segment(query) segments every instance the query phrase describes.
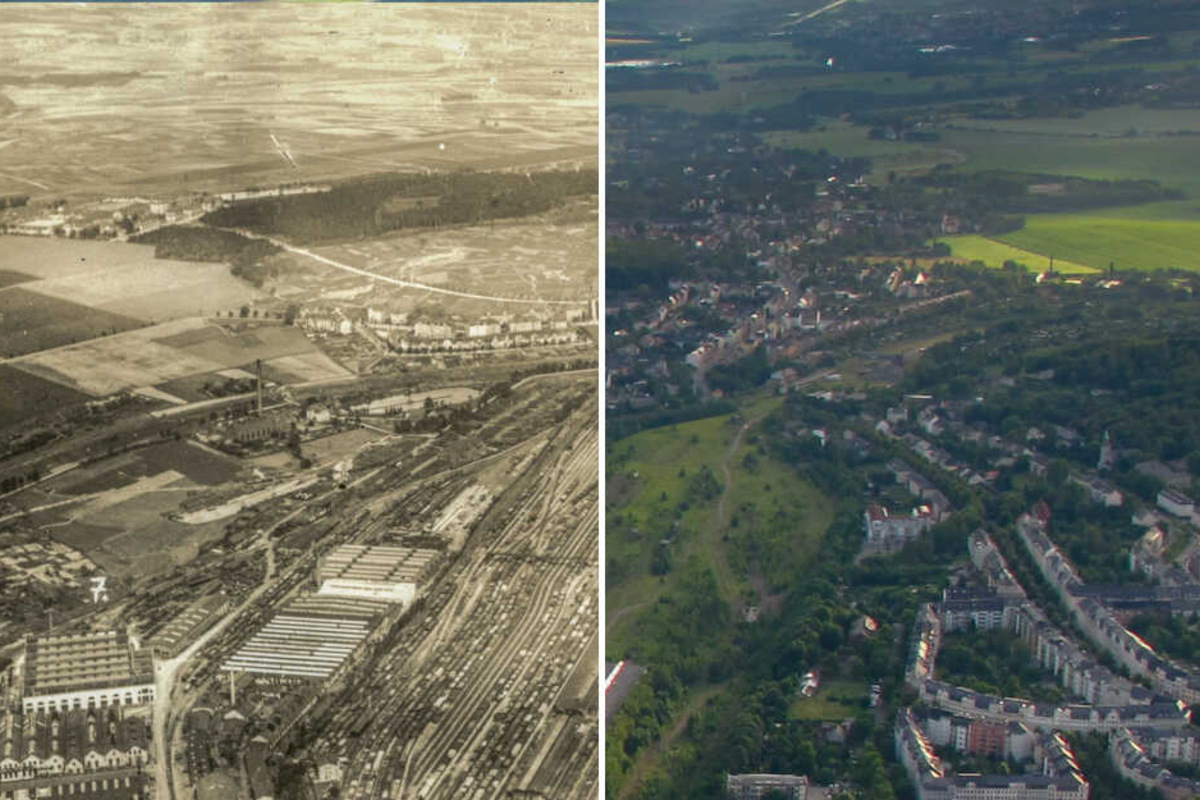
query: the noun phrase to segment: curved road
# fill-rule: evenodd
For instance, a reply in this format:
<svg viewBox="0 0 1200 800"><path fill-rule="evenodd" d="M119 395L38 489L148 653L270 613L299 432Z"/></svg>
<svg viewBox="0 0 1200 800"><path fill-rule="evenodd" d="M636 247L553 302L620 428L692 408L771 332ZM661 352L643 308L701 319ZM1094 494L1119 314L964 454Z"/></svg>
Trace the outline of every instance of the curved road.
<svg viewBox="0 0 1200 800"><path fill-rule="evenodd" d="M592 300L561 300L503 297L447 289L423 283L400 279L372 272L337 261L304 248L293 246L281 240L243 229L231 228L214 228L233 232L247 238L267 241L286 251L312 259L331 267L397 286L456 297L502 303L536 305L556 305L577 306L588 305Z"/></svg>

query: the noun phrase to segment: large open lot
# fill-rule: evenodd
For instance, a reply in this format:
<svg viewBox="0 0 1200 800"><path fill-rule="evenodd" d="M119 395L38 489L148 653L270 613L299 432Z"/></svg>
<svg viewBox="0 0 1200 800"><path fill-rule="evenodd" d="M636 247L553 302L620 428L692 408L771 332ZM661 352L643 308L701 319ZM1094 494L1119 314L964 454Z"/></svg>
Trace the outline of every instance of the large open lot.
<svg viewBox="0 0 1200 800"><path fill-rule="evenodd" d="M153 246L113 242L87 241L21 236L0 236L0 268L26 274L35 279L20 284L19 289L8 289L3 295L25 290L61 300L73 302L97 311L130 317L147 322L227 312L262 296L261 291L231 275L227 265L155 259Z"/></svg>
<svg viewBox="0 0 1200 800"><path fill-rule="evenodd" d="M581 300L595 296L597 289L597 226L594 208L579 211L579 220L548 224L539 219L500 222L463 228L397 234L373 240L316 248L316 253L373 273L466 292L517 298L560 300ZM418 298L414 291L384 286L372 287L370 279L358 277L355 285L339 291L343 293L356 292L355 296L371 303L386 300L392 306L414 305Z"/></svg>

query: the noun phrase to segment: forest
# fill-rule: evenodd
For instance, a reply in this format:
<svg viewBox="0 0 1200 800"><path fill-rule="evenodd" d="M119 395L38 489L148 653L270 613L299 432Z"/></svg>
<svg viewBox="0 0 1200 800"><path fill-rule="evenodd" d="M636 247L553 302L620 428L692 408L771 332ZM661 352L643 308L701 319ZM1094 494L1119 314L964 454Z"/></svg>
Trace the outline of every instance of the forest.
<svg viewBox="0 0 1200 800"><path fill-rule="evenodd" d="M328 192L270 197L236 203L205 215L203 222L216 227L243 229L261 234L281 236L301 245L366 238L397 230L478 223L495 219L522 217L542 213L558 206L571 197L594 195L598 192L598 173L593 168L575 171L555 171L520 173L457 172L431 175L389 174L351 180L335 185Z"/></svg>

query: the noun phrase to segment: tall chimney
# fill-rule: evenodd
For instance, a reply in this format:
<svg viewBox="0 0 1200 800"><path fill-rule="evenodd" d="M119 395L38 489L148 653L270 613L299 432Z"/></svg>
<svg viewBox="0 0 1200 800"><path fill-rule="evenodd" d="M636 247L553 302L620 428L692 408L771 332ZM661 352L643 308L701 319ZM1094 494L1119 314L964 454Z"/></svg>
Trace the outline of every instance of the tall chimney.
<svg viewBox="0 0 1200 800"><path fill-rule="evenodd" d="M257 411L259 416L261 416L263 409L262 380L262 364L261 359L256 359L257 394Z"/></svg>

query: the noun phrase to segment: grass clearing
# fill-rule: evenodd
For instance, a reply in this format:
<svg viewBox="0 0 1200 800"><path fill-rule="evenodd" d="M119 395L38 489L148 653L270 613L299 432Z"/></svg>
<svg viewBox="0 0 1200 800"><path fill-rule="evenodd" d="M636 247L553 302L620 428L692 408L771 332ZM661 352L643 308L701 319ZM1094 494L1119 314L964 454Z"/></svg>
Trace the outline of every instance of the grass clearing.
<svg viewBox="0 0 1200 800"><path fill-rule="evenodd" d="M966 235L960 236L944 237L938 241L950 245L954 258L967 261L983 261L988 267L1001 268L1005 262L1010 260L1024 265L1032 271L1039 272L1048 268L1050 259L1049 255L1015 246L999 240L981 236ZM1087 265L1070 261L1055 255L1054 264L1055 271L1066 273L1094 273L1097 269Z"/></svg>
<svg viewBox="0 0 1200 800"><path fill-rule="evenodd" d="M823 535L835 518L835 505L814 486L801 478L788 466L759 452L758 445L746 442L742 445L731 460L730 467L733 479L726 500L728 524L713 533L730 544L726 548L732 573L760 572L765 576L767 591L776 592L784 590L791 579L816 557ZM749 456L754 464L746 464Z"/></svg>
<svg viewBox="0 0 1200 800"><path fill-rule="evenodd" d="M840 722L845 719L856 715L867 696L868 690L864 683L845 680L837 680L822 684L818 691L812 697L801 697L795 700L790 709L790 717L796 720L822 722Z"/></svg>

